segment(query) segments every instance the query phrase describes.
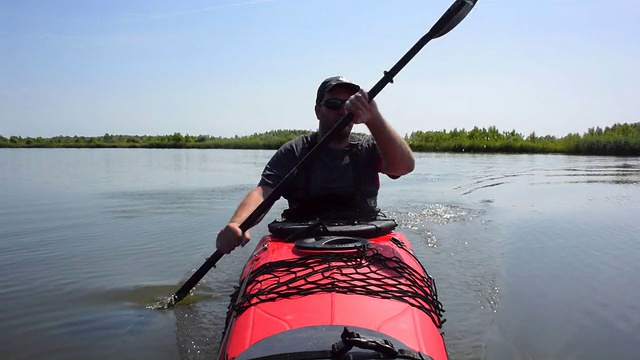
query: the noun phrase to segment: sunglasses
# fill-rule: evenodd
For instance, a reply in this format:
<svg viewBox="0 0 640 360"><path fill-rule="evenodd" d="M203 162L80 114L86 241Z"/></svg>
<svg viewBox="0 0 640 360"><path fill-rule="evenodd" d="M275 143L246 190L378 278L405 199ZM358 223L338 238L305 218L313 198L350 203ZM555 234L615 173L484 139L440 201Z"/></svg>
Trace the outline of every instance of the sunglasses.
<svg viewBox="0 0 640 360"><path fill-rule="evenodd" d="M323 105L327 108L331 110L339 110L343 107L347 100L345 100L334 98L329 98L320 103Z"/></svg>

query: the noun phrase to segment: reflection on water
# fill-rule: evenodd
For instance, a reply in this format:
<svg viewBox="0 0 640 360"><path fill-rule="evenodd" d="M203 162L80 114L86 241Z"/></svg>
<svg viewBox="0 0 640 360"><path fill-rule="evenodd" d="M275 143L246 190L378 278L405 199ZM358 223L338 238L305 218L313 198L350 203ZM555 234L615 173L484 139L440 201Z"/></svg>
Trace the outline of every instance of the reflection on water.
<svg viewBox="0 0 640 360"><path fill-rule="evenodd" d="M123 288L110 289L102 292L95 292L82 297L83 302L99 305L113 304L116 303L122 306L141 309L140 308L154 309L154 304L165 299L176 292L182 284L176 284L174 285L152 285ZM216 297L227 296L216 291L215 286L211 286L206 278L195 286L190 294L175 306L189 306L201 301L208 301Z"/></svg>

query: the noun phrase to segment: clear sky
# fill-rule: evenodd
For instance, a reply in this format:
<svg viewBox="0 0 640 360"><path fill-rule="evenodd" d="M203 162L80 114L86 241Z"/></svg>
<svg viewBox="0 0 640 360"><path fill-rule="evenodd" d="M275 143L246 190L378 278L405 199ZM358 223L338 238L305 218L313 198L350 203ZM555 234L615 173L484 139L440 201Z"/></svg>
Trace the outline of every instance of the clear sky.
<svg viewBox="0 0 640 360"><path fill-rule="evenodd" d="M370 89L433 24L451 4L450 0L219 0L204 1L126 0L0 0L0 135L33 136L127 134L148 135L182 133L221 136L244 135L276 129L314 129L318 126L313 111L316 88L325 77L340 74ZM618 122L640 122L640 0L480 0L467 18L450 33L429 43L376 98L382 113L402 135L413 131L496 126L501 130L560 136Z"/></svg>

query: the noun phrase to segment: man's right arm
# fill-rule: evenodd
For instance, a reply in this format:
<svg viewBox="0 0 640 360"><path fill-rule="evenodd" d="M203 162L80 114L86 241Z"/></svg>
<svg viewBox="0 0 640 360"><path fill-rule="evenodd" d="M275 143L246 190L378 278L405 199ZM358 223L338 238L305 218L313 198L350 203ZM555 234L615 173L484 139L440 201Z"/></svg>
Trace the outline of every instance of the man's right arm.
<svg viewBox="0 0 640 360"><path fill-rule="evenodd" d="M265 167L262 173L258 186L250 191L241 202L227 225L219 232L216 242L218 250L226 254L230 253L234 248L240 245L244 246L250 239L248 230L244 235L240 228L240 224L272 193L274 188L279 184L297 161L296 148L292 140L277 150ZM258 221L259 223L266 214L263 214Z"/></svg>
<svg viewBox="0 0 640 360"><path fill-rule="evenodd" d="M263 202L265 198L269 196L273 190L271 187L263 186L257 186L248 193L239 205L233 216L231 218L230 222L240 224ZM258 224L262 219L264 215L258 220Z"/></svg>
<svg viewBox="0 0 640 360"><path fill-rule="evenodd" d="M229 222L219 233L216 240L216 245L218 250L226 254L230 253L234 249L238 246L244 246L250 241L250 234L247 230L244 234L240 228L240 224L256 209L273 190L272 188L265 186L258 186L249 192L241 202ZM257 222L261 221L265 214L263 214Z"/></svg>

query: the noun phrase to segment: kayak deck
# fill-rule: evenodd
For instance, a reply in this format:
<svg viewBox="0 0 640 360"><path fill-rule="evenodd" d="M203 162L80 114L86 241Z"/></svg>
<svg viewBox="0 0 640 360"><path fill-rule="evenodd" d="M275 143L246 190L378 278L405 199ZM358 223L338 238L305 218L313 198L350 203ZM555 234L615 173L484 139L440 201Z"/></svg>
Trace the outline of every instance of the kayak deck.
<svg viewBox="0 0 640 360"><path fill-rule="evenodd" d="M219 355L221 359L251 359L271 355L326 351L328 342L339 343L344 327L359 329L358 333L373 334L378 338L393 342L396 348L419 352L435 359L447 359L445 345L440 331L443 309L437 298L435 283L412 253L412 248L402 233L392 231L384 235L367 239L351 237L316 237L308 247L302 242L287 242L270 235L262 238L244 269L240 283L232 297L227 320L227 327ZM296 337L307 340L295 341ZM313 247L322 240L323 244Z"/></svg>

